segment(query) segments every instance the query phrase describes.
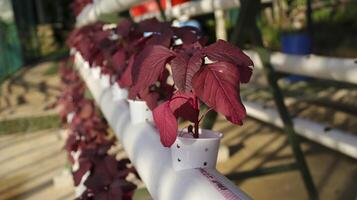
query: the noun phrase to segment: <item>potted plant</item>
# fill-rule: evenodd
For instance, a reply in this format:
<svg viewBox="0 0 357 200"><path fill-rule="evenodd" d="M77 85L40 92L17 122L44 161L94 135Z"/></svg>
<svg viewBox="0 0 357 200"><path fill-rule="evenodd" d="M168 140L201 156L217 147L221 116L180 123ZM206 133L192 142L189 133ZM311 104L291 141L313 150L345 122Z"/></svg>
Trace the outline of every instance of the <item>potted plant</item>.
<svg viewBox="0 0 357 200"><path fill-rule="evenodd" d="M169 48L174 45L174 41L178 39L184 42L195 40L197 32L196 29L173 28L167 23L162 23L153 19L151 20L147 20L135 25L132 23L126 23L118 25L118 34L122 39L122 49L118 53L116 61L117 65L121 67L117 82L121 88L128 88L129 92L129 102L131 117L133 123L141 123L147 121L152 121L152 110L157 106L158 102L168 99L172 94L173 90L173 86L168 83L169 71L164 69L158 72L158 76L154 77L153 81L145 87L136 87L137 83L139 80L137 76L142 64L141 61L146 54L151 51L150 46L157 45Z"/></svg>
<svg viewBox="0 0 357 200"><path fill-rule="evenodd" d="M220 40L215 43L205 47L203 42L198 41L175 46L170 49L160 45L152 45L143 50L142 55L137 57L137 62L142 63L138 72L138 81L131 90L139 91L153 84L167 65L171 66L172 76L177 90L171 98L158 106L153 113L155 124L159 130L162 144L166 147L171 147L174 168L178 170L190 168L205 167L211 167L215 166L219 143L222 134L199 129L199 123L206 114L200 114L200 105L205 104L210 109L212 109L224 115L231 122L238 125L242 125L242 121L246 114L244 107L240 100L239 91L240 83L247 83L251 76L253 63L250 58L246 55L238 48L222 40ZM184 131L178 131L178 117L193 123ZM187 157L177 157L180 155L190 155ZM201 154L210 154L208 157ZM188 159L189 157L194 158L194 160Z"/></svg>

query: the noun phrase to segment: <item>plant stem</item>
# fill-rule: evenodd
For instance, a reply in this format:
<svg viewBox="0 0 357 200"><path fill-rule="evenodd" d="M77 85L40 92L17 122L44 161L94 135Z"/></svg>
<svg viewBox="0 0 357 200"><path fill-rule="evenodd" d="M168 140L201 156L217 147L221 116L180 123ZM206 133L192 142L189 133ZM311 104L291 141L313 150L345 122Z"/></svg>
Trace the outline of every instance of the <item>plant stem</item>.
<svg viewBox="0 0 357 200"><path fill-rule="evenodd" d="M199 138L199 106L198 99L199 98L195 97L195 104L196 116L194 126L194 132L193 137L195 138Z"/></svg>

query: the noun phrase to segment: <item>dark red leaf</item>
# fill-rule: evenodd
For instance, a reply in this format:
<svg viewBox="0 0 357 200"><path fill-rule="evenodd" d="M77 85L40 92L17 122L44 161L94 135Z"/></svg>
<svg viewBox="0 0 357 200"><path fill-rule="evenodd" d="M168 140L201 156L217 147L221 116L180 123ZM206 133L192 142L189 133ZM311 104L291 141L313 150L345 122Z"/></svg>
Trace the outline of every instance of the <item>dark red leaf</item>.
<svg viewBox="0 0 357 200"><path fill-rule="evenodd" d="M164 22L159 22L156 18L152 18L140 22L139 24L138 22L137 30L143 33L146 32L154 32L158 33L168 29L170 28L170 23L168 22L162 23Z"/></svg>
<svg viewBox="0 0 357 200"><path fill-rule="evenodd" d="M129 58L128 65L124 72L118 81L117 81L120 87L122 88L126 88L132 86L133 83L132 78L132 72L133 66L135 59L135 54L134 54Z"/></svg>
<svg viewBox="0 0 357 200"><path fill-rule="evenodd" d="M92 115L94 111L94 106L92 102L90 101L83 101L83 105L81 107L80 111L79 116L84 119L87 119L92 116Z"/></svg>
<svg viewBox="0 0 357 200"><path fill-rule="evenodd" d="M129 34L131 28L133 24L133 22L131 20L127 19L122 19L118 24L116 30L118 34L124 37L127 37Z"/></svg>
<svg viewBox="0 0 357 200"><path fill-rule="evenodd" d="M171 109L170 108L168 100L167 102L163 103L156 108L153 112L153 115L154 121L156 125L159 130L161 143L166 147L169 147L175 142L177 135L178 124L176 119Z"/></svg>
<svg viewBox="0 0 357 200"><path fill-rule="evenodd" d="M88 172L91 168L92 167L92 163L89 160L85 159L80 159L79 162L79 169L77 171L73 172L73 177L75 186L78 186L80 183L84 174Z"/></svg>
<svg viewBox="0 0 357 200"><path fill-rule="evenodd" d="M240 75L240 80L242 83L246 83L249 81L252 74L252 68L254 65L251 59L245 54L239 48L234 46L227 42L222 40L219 40L215 43L210 45L203 49L204 52L210 60L215 61L222 61L231 63L236 65L238 68Z"/></svg>
<svg viewBox="0 0 357 200"><path fill-rule="evenodd" d="M194 75L200 68L202 64L202 58L203 56L201 52L199 51L194 52L193 55L189 52L185 51L177 55L171 62L173 77L176 87L181 91L186 92L190 92L192 89L192 84L191 82Z"/></svg>
<svg viewBox="0 0 357 200"><path fill-rule="evenodd" d="M116 72L122 72L124 68L126 65L126 55L124 51L120 49L121 50L119 50L113 55L111 59L113 64L113 66Z"/></svg>
<svg viewBox="0 0 357 200"><path fill-rule="evenodd" d="M160 45L164 46L168 48L170 46L173 35L173 31L172 33L171 29L167 29L163 31L165 32L159 33L155 33L147 40L146 45Z"/></svg>
<svg viewBox="0 0 357 200"><path fill-rule="evenodd" d="M188 26L184 26L186 27L172 27L172 29L174 33L177 37L181 39L184 44L191 44L197 41L199 37L199 30L197 28Z"/></svg>
<svg viewBox="0 0 357 200"><path fill-rule="evenodd" d="M233 64L225 62L219 62L207 65L206 65L193 77L192 81L195 94L205 103L209 106L213 108L227 117L227 119L236 124L242 124L242 120L246 115L245 109L240 99L239 92L239 81L240 79L238 70Z"/></svg>
<svg viewBox="0 0 357 200"><path fill-rule="evenodd" d="M186 120L193 122L196 120L196 113L199 112L195 109L194 100L195 96L191 93L187 93L177 92L177 93L173 95L173 96L170 100L170 108L174 113L176 117L181 117Z"/></svg>
<svg viewBox="0 0 357 200"><path fill-rule="evenodd" d="M174 53L168 49L162 46L158 45L148 46L137 56L133 66L132 73L133 80L134 84L135 84L131 90L133 95L137 94L142 90L149 87L157 81L163 72L165 68L167 62L169 62L169 59L173 57Z"/></svg>
<svg viewBox="0 0 357 200"><path fill-rule="evenodd" d="M148 87L140 92L139 93L140 98L145 101L147 105L150 109L150 110L154 110L157 107L159 98L160 97L159 93L150 91Z"/></svg>

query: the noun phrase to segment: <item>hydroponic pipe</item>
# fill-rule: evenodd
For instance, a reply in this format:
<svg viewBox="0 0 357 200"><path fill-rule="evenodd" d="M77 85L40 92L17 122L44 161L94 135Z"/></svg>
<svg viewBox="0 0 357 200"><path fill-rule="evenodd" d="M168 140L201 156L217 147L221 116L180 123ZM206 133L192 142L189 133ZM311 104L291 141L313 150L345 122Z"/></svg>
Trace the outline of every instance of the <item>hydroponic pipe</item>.
<svg viewBox="0 0 357 200"><path fill-rule="evenodd" d="M82 11L78 16L76 20L77 22L77 26L82 26L97 21L100 16L104 14L107 14L119 12L127 10L131 7L138 4L142 3L142 0L97 0L92 4L88 5L88 8L82 10Z"/></svg>
<svg viewBox="0 0 357 200"><path fill-rule="evenodd" d="M110 89L102 89L99 79L94 79L89 71L83 67L77 66L82 76L93 96L108 122L110 124L133 164L137 170L142 180L145 184L153 199L162 200L180 200L184 199L197 200L225 200L242 200L250 198L235 185L217 171L213 169L192 169L175 172L172 166L170 149L163 147L159 138L158 132L152 124L146 123L135 125L131 123L128 106L126 100L118 101L114 101Z"/></svg>
<svg viewBox="0 0 357 200"><path fill-rule="evenodd" d="M238 0L202 0L198 1L190 1L173 7L165 10L165 14L169 19L176 18L181 19L179 18L184 18L188 19L188 18L214 12L216 10L224 10L240 6L240 1ZM135 17L135 21L139 21L153 17L159 17L160 13L156 12L158 13L153 13L145 14L141 16Z"/></svg>
<svg viewBox="0 0 357 200"><path fill-rule="evenodd" d="M330 128L329 126L310 121L310 120L299 118L294 118L293 121L295 130L297 134L315 142L340 152L353 158L357 159L357 137L350 133L337 129ZM243 102L246 108L247 112L249 116L257 119L274 125L281 128L284 126L277 111L270 108L266 108L260 104L249 102Z"/></svg>
<svg viewBox="0 0 357 200"><path fill-rule="evenodd" d="M290 55L278 52L271 53L270 61L274 68L274 69L278 71L292 74L303 75L311 77L319 78L344 82L355 84L357 84L357 58L341 58L321 56L313 55L313 54L304 56L294 55ZM258 54L254 51L245 51L251 58L255 64L256 67L262 68L262 63L260 59Z"/></svg>

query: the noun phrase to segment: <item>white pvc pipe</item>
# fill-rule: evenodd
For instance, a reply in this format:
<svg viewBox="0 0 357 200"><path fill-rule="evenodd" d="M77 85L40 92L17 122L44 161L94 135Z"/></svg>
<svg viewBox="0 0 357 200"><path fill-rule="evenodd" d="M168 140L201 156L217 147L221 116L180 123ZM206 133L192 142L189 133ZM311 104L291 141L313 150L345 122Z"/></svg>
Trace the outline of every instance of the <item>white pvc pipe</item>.
<svg viewBox="0 0 357 200"><path fill-rule="evenodd" d="M326 129L329 127L306 119L298 118L294 118L293 121L295 130L297 134L302 136L308 139L316 142L329 148L333 149L351 157L357 159L357 137L350 133L337 129ZM273 109L267 108L259 104L250 102L244 102L248 115L259 120L272 124L278 127L283 128L283 124L277 111Z"/></svg>
<svg viewBox="0 0 357 200"><path fill-rule="evenodd" d="M270 61L273 66L277 71L294 74L303 75L311 77L319 78L357 84L357 58L343 58L329 57L313 55L313 54L305 56L294 55L290 55L279 52L272 52L271 55ZM262 62L260 59L258 54L254 51L245 51L252 59L256 67L262 68Z"/></svg>
<svg viewBox="0 0 357 200"><path fill-rule="evenodd" d="M224 10L218 10L214 11L216 25L215 30L216 28L216 38L217 40L220 39L227 41L227 36L226 23Z"/></svg>
<svg viewBox="0 0 357 200"><path fill-rule="evenodd" d="M229 199L242 200L250 198L235 185L217 171L213 169L208 170L196 169L192 169L176 172L172 167L170 150L161 145L158 132L151 123L132 124L131 121L127 101L113 101L112 93L109 88L105 89L101 88L101 84L88 73L84 67L77 66L82 76L98 105L117 136L146 186L153 199L162 200L180 200L184 199L197 200L218 200Z"/></svg>
<svg viewBox="0 0 357 200"><path fill-rule="evenodd" d="M192 1L178 5L175 6L170 9L165 10L165 16L171 19L172 18L193 17L214 12L216 10L224 10L229 9L240 6L240 1L238 0L200 0L198 1ZM135 21L139 21L153 17L160 17L160 13L158 11L157 13L153 13L145 14L141 16L135 18L134 17Z"/></svg>
<svg viewBox="0 0 357 200"><path fill-rule="evenodd" d="M77 20L77 26L81 26L97 21L100 15L105 14L120 12L128 9L135 5L142 3L142 0L98 0L91 4L90 8L86 9L83 9L81 13L78 16L76 20Z"/></svg>

